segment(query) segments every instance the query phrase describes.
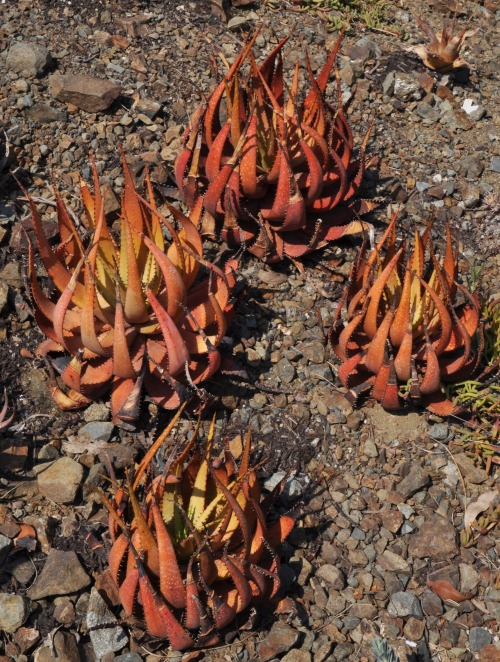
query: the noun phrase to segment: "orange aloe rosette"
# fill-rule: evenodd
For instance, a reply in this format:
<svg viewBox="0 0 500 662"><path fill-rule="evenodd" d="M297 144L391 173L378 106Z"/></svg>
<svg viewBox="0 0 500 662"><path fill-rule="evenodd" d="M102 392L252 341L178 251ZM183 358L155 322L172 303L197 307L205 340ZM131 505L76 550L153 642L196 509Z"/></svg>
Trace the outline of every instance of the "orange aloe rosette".
<svg viewBox="0 0 500 662"><path fill-rule="evenodd" d="M341 362L339 374L342 384L348 388L348 397L355 402L362 393L368 392L388 410L400 409L405 401L418 405L423 404L433 411L445 415L453 410L453 404L445 398L443 384L457 382L471 377L479 365L484 342L479 299L458 282L458 254L448 226L443 260L436 258L429 223L421 237L416 229L412 247L403 242L398 246L396 238L396 214L379 243L369 255L364 244L351 270L350 280L336 314L336 319L331 332L332 345Z"/></svg>
<svg viewBox="0 0 500 662"><path fill-rule="evenodd" d="M59 369L66 391L53 386L53 398L62 409L78 408L110 391L113 421L125 425L138 417L142 390L161 407L173 409L196 390L196 385L210 377L219 367L220 355L218 350L232 312L232 290L235 283L235 259L220 267L204 259L202 241L196 226L199 206L195 207L190 219L168 204L170 219L160 213L155 203L151 184L147 176L145 198L136 192L127 164L123 157L124 183L118 233L112 230L105 215L102 195L94 166L94 194L82 180L81 191L84 213L79 232L74 219L56 190L57 215L60 243L53 249L47 238L35 204L30 200L32 219L41 260L54 287L50 296L42 290L36 274L33 247L29 245L29 277L36 318L41 331L49 338L40 344L37 353L42 356L63 353L68 357L66 362L59 360L53 364Z"/></svg>
<svg viewBox="0 0 500 662"><path fill-rule="evenodd" d="M181 453L172 452L163 471L155 471L152 466L153 458L175 424L180 411L122 487L117 488L112 502L100 494L108 510L112 545L109 557L110 570L126 613L141 618L151 636L168 640L174 650L211 646L220 641L220 631L253 606L272 601L280 588L278 547L294 527L294 519L286 514L268 525L267 518L273 495L263 500L255 469L250 466L251 435L247 433L239 467L227 444L222 455L214 457L212 449L214 430L213 422L203 450L198 449L198 427Z"/></svg>
<svg viewBox="0 0 500 662"><path fill-rule="evenodd" d="M244 248L267 262L275 262L286 257L294 260L343 235L362 232L364 225L356 218L376 205L356 198L365 168L365 151L370 131L364 137L358 157L354 157L353 135L343 109L338 74L336 106L332 106L326 99L326 90L341 41L341 35L318 76L314 77L306 52L306 74L310 89L302 100L299 90L299 66L297 61L290 87L286 85L283 75L283 50L288 38L283 39L258 67L252 52L256 34L244 47L209 97L194 113L184 139L184 148L176 161L176 180L184 201L191 209L203 197L205 212L202 221L202 232Z"/></svg>

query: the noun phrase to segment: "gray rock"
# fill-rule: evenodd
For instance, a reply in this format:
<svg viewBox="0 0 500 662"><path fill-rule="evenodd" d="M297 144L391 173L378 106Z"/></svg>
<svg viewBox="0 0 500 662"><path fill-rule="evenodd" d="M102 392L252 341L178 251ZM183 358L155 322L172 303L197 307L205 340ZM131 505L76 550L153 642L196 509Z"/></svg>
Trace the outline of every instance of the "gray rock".
<svg viewBox="0 0 500 662"><path fill-rule="evenodd" d="M247 23L247 18L244 16L235 16L229 20L227 24L227 28L230 30L236 30L241 27Z"/></svg>
<svg viewBox="0 0 500 662"><path fill-rule="evenodd" d="M275 488L286 476L286 472L282 471L276 472L269 478L264 481L263 486L268 491L272 492Z"/></svg>
<svg viewBox="0 0 500 662"><path fill-rule="evenodd" d="M68 116L66 111L59 110L45 103L37 103L26 111L27 116L34 121L42 123L48 123L56 121L59 122L66 122Z"/></svg>
<svg viewBox="0 0 500 662"><path fill-rule="evenodd" d="M485 646L491 643L493 639L491 634L485 629L480 627L472 627L469 632L469 640L470 646L472 651L477 652L481 651Z"/></svg>
<svg viewBox="0 0 500 662"><path fill-rule="evenodd" d="M428 435L433 439L440 441L445 441L447 438L449 433L449 429L447 425L443 424L434 424L429 430Z"/></svg>
<svg viewBox="0 0 500 662"><path fill-rule="evenodd" d="M302 486L299 481L295 478L290 478L285 484L281 496L283 497L288 501L293 501L301 497L303 492Z"/></svg>
<svg viewBox="0 0 500 662"><path fill-rule="evenodd" d="M417 106L415 111L417 115L423 119L425 124L431 124L437 122L440 116L439 110L428 103L422 100Z"/></svg>
<svg viewBox="0 0 500 662"><path fill-rule="evenodd" d="M47 49L39 44L35 43L21 42L14 42L11 45L7 54L6 62L7 68L17 73L27 77L33 77L42 74L44 70L50 63L52 59Z"/></svg>
<svg viewBox="0 0 500 662"><path fill-rule="evenodd" d="M476 122L482 119L486 114L486 109L484 106L478 105L474 110L467 115L470 120Z"/></svg>
<svg viewBox="0 0 500 662"><path fill-rule="evenodd" d="M128 638L122 627L118 626L115 627L105 628L98 630L90 631L90 637L97 659L101 659L109 653L121 650L128 642ZM89 629L99 625L114 623L116 619L95 587L91 590L88 606L86 620Z"/></svg>
<svg viewBox="0 0 500 662"><path fill-rule="evenodd" d="M79 431L79 435L84 435L92 438L98 441L109 441L113 432L114 426L113 422L97 421L92 421L81 427Z"/></svg>
<svg viewBox="0 0 500 662"><path fill-rule="evenodd" d="M0 281L0 315L7 307L8 302L9 286L4 281Z"/></svg>
<svg viewBox="0 0 500 662"><path fill-rule="evenodd" d="M138 653L130 652L117 656L115 656L113 662L142 662L142 658Z"/></svg>
<svg viewBox="0 0 500 662"><path fill-rule="evenodd" d="M364 444L364 453L367 457L376 458L378 457L378 450L376 445L371 439L367 439Z"/></svg>
<svg viewBox="0 0 500 662"><path fill-rule="evenodd" d="M345 578L344 574L342 570L331 564L325 564L319 568L316 572L316 576L324 581L328 584L332 586L335 590L342 590L345 586Z"/></svg>
<svg viewBox="0 0 500 662"><path fill-rule="evenodd" d="M296 371L295 368L289 360L283 357L276 365L275 369L282 383L285 384L291 383L295 376Z"/></svg>
<svg viewBox="0 0 500 662"><path fill-rule="evenodd" d="M423 614L419 599L412 592L404 592L400 591L391 595L390 602L387 610L390 615L400 617L412 616L416 618L423 618Z"/></svg>
<svg viewBox="0 0 500 662"><path fill-rule="evenodd" d="M8 556L12 545L12 540L8 537L0 533L0 568L2 567Z"/></svg>
<svg viewBox="0 0 500 662"><path fill-rule="evenodd" d="M422 98L422 90L420 84L414 74L398 72L396 72L395 76L393 93L395 97L402 100L411 98L416 100Z"/></svg>
<svg viewBox="0 0 500 662"><path fill-rule="evenodd" d="M282 284L288 281L288 275L274 271L267 270L263 269L259 269L257 276L260 281L270 286L277 286Z"/></svg>
<svg viewBox="0 0 500 662"><path fill-rule="evenodd" d="M92 582L83 568L75 552L51 549L48 555L44 566L40 574L35 582L28 592L28 596L33 600L38 600L50 596L55 596L68 595L79 591L87 587Z"/></svg>
<svg viewBox="0 0 500 662"><path fill-rule="evenodd" d="M413 464L408 474L398 485L396 489L397 493L401 495L406 500L424 487L430 482L430 478L428 472L423 469L419 464Z"/></svg>
<svg viewBox="0 0 500 662"><path fill-rule="evenodd" d="M388 95L392 95L394 92L395 82L396 72L392 71L387 74L387 75L383 83L382 87L384 94Z"/></svg>
<svg viewBox="0 0 500 662"><path fill-rule="evenodd" d="M0 593L0 630L9 633L14 633L22 626L29 616L32 609L30 600L22 596L5 593Z"/></svg>
<svg viewBox="0 0 500 662"><path fill-rule="evenodd" d="M68 457L62 457L54 462L46 469L40 472L38 476L38 486L42 495L51 500L60 504L73 503L77 492L83 477L83 469L82 465Z"/></svg>
<svg viewBox="0 0 500 662"><path fill-rule="evenodd" d="M324 362L325 358L325 347L323 343L319 341L313 341L311 342L302 344L298 347L299 351L303 354L303 356L313 363L320 364Z"/></svg>
<svg viewBox="0 0 500 662"><path fill-rule="evenodd" d="M476 571L472 565L461 563L459 567L460 575L460 589L462 593L466 594L471 592L476 588L480 581L480 575Z"/></svg>
<svg viewBox="0 0 500 662"><path fill-rule="evenodd" d="M421 596L421 605L425 614L430 617L437 617L443 614L443 605L441 599L432 591L426 589Z"/></svg>
<svg viewBox="0 0 500 662"><path fill-rule="evenodd" d="M346 46L345 51L351 60L359 60L363 62L369 59L380 55L381 51L380 46L374 41L368 38L364 37L355 42L354 44Z"/></svg>
<svg viewBox="0 0 500 662"><path fill-rule="evenodd" d="M87 112L96 113L107 109L121 93L121 87L110 81L81 74L72 74L66 75L54 74L50 79L52 97L61 102L70 103Z"/></svg>
<svg viewBox="0 0 500 662"><path fill-rule="evenodd" d="M498 173L500 173L500 157L498 156L492 156L491 161L489 166L489 170Z"/></svg>
<svg viewBox="0 0 500 662"><path fill-rule="evenodd" d="M482 193L481 189L477 186L470 183L464 183L460 188L460 193L464 204L466 208L473 208L478 206L480 202Z"/></svg>
<svg viewBox="0 0 500 662"><path fill-rule="evenodd" d="M454 459L465 479L472 484L482 484L489 478L485 470L475 465L472 459L463 453L454 454Z"/></svg>

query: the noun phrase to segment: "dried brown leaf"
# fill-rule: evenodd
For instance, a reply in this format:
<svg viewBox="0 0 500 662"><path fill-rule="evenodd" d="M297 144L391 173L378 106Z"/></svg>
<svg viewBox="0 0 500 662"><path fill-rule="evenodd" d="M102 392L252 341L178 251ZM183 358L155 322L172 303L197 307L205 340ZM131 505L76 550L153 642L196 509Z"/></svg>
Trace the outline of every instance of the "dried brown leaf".
<svg viewBox="0 0 500 662"><path fill-rule="evenodd" d="M429 580L425 583L430 589L444 601L451 601L455 603L460 603L470 598L470 595L465 595L460 592L447 580L439 580L433 581Z"/></svg>
<svg viewBox="0 0 500 662"><path fill-rule="evenodd" d="M469 527L474 521L480 513L485 511L492 505L499 493L496 490L483 493L475 502L469 504L466 509L464 515L464 526Z"/></svg>

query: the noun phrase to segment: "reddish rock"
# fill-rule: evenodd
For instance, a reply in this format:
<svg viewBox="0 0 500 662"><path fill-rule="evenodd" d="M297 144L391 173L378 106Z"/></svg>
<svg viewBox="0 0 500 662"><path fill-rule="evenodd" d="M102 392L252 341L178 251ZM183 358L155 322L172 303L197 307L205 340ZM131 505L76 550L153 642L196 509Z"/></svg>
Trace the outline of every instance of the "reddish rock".
<svg viewBox="0 0 500 662"><path fill-rule="evenodd" d="M438 515L434 515L426 521L418 532L411 537L408 549L409 554L415 557L422 558L428 557L435 560L443 560L451 557L458 553L457 536L456 530L452 523L447 519Z"/></svg>
<svg viewBox="0 0 500 662"><path fill-rule="evenodd" d="M52 97L57 100L66 103L70 103L87 112L96 113L107 109L121 93L121 87L109 81L81 74L74 74L66 75L54 74L50 79Z"/></svg>

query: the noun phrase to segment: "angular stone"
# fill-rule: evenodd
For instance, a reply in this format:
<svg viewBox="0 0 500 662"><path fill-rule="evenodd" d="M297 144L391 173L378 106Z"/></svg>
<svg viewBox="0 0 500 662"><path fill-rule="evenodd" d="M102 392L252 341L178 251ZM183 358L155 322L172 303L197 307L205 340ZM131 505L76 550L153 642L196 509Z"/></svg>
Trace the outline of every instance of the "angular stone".
<svg viewBox="0 0 500 662"><path fill-rule="evenodd" d="M0 533L0 569L1 569L9 554L10 550L12 546L12 540L8 537Z"/></svg>
<svg viewBox="0 0 500 662"><path fill-rule="evenodd" d="M101 403L93 403L88 407L87 407L83 413L83 418L86 422L101 421L108 421L110 417L110 409L108 405Z"/></svg>
<svg viewBox="0 0 500 662"><path fill-rule="evenodd" d="M459 568L460 574L460 589L462 593L466 594L471 592L476 588L480 581L480 576L473 567L472 565L464 564L460 564Z"/></svg>
<svg viewBox="0 0 500 662"><path fill-rule="evenodd" d="M411 616L418 618L423 618L423 614L420 602L417 596L410 592L405 592L403 591L392 594L390 598L390 603L386 611L392 616L402 617Z"/></svg>
<svg viewBox="0 0 500 662"><path fill-rule="evenodd" d="M59 101L66 103L70 103L87 112L94 113L106 110L121 93L121 87L110 81L81 74L72 74L66 75L54 74L50 79L52 97Z"/></svg>
<svg viewBox="0 0 500 662"><path fill-rule="evenodd" d="M295 368L291 362L287 359L283 357L276 365L275 369L282 383L285 384L291 383L295 376Z"/></svg>
<svg viewBox="0 0 500 662"><path fill-rule="evenodd" d="M369 59L380 56L381 52L380 46L374 41L368 38L364 37L359 39L353 44L346 45L344 49L351 60L360 60L364 62Z"/></svg>
<svg viewBox="0 0 500 662"><path fill-rule="evenodd" d="M447 425L443 424L435 424L429 429L428 434L432 439L440 441L445 441L447 438L449 433L449 429Z"/></svg>
<svg viewBox="0 0 500 662"><path fill-rule="evenodd" d="M259 269L257 276L259 280L267 285L272 286L277 286L287 282L289 277L285 274L274 271L267 270L263 269Z"/></svg>
<svg viewBox="0 0 500 662"><path fill-rule="evenodd" d="M381 518L384 528L393 533L396 533L400 528L403 523L404 518L402 514L399 510L391 509L386 510L382 510L380 513Z"/></svg>
<svg viewBox="0 0 500 662"><path fill-rule="evenodd" d="M52 60L51 56L47 49L39 44L35 43L21 42L14 42L11 45L7 54L6 62L7 68L19 74L29 77L40 75Z"/></svg>
<svg viewBox="0 0 500 662"><path fill-rule="evenodd" d="M316 572L316 577L323 580L333 588L337 590L342 590L345 586L345 579L344 574L342 570L331 564L325 564L319 568Z"/></svg>
<svg viewBox="0 0 500 662"><path fill-rule="evenodd" d="M414 74L400 72L396 72L394 87L394 96L401 100L410 98L416 99L420 99L422 96L420 83L416 78Z"/></svg>
<svg viewBox="0 0 500 662"><path fill-rule="evenodd" d="M440 616L443 612L443 605L441 599L435 593L431 591L426 589L423 593L421 597L421 603L424 613L428 616L435 617Z"/></svg>
<svg viewBox="0 0 500 662"><path fill-rule="evenodd" d="M489 166L489 170L498 173L500 173L500 156L493 156L491 159L490 165Z"/></svg>
<svg viewBox="0 0 500 662"><path fill-rule="evenodd" d="M428 557L437 560L444 560L458 553L457 536L456 530L452 523L447 519L439 515L433 515L425 522L417 533L411 536L408 549L409 554L418 558L424 558Z"/></svg>
<svg viewBox="0 0 500 662"><path fill-rule="evenodd" d="M83 469L82 465L68 457L62 457L54 462L46 469L40 472L38 476L38 486L41 493L47 498L59 504L73 503L78 489L83 477Z"/></svg>
<svg viewBox="0 0 500 662"><path fill-rule="evenodd" d="M90 631L90 637L94 650L97 659L101 659L108 654L122 649L128 642L128 638L122 627L118 626L114 627L98 629ZM96 626L104 625L109 623L113 623L117 620L107 606L97 589L94 586L91 591L87 612L87 627L90 629Z"/></svg>
<svg viewBox="0 0 500 662"><path fill-rule="evenodd" d="M300 636L298 631L289 626L285 623L278 621L273 625L269 634L259 647L258 651L258 655L260 662L266 662L271 659L282 653L290 651L298 641Z"/></svg>
<svg viewBox="0 0 500 662"><path fill-rule="evenodd" d="M40 635L39 631L34 628L24 627L20 627L17 631L15 635L14 640L16 644L19 648L21 653L25 652L32 648L40 639Z"/></svg>
<svg viewBox="0 0 500 662"><path fill-rule="evenodd" d="M112 422L98 421L94 421L88 423L80 428L78 434L90 437L98 441L108 441L113 433L114 425Z"/></svg>
<svg viewBox="0 0 500 662"><path fill-rule="evenodd" d="M424 633L425 627L425 622L414 617L410 617L407 622L404 628L404 633L405 637L415 642L421 639Z"/></svg>
<svg viewBox="0 0 500 662"><path fill-rule="evenodd" d="M383 83L382 87L384 94L388 95L392 95L394 91L395 83L395 73L394 71L390 71L387 75Z"/></svg>
<svg viewBox="0 0 500 662"><path fill-rule="evenodd" d="M407 476L402 479L396 488L396 492L402 496L406 500L424 487L430 482L430 478L428 472L423 469L419 464L413 464Z"/></svg>
<svg viewBox="0 0 500 662"><path fill-rule="evenodd" d="M480 202L482 193L481 189L477 186L473 184L466 182L459 188L463 203L464 203L466 208L473 208L478 206Z"/></svg>
<svg viewBox="0 0 500 662"><path fill-rule="evenodd" d="M55 633L53 640L55 659L58 660L70 662L80 662L81 659L76 638L72 633L60 630Z"/></svg>
<svg viewBox="0 0 500 662"><path fill-rule="evenodd" d="M0 630L9 633L14 633L24 624L31 612L31 601L23 596L5 593L0 593Z"/></svg>
<svg viewBox="0 0 500 662"><path fill-rule="evenodd" d="M365 618L370 619L374 619L378 614L378 609L375 605L367 603L356 603L351 606L349 611L349 615L362 619Z"/></svg>
<svg viewBox="0 0 500 662"><path fill-rule="evenodd" d="M26 110L27 116L32 120L41 123L48 123L56 121L59 122L66 122L68 116L66 111L62 111L44 103L38 103Z"/></svg>
<svg viewBox="0 0 500 662"><path fill-rule="evenodd" d="M467 482L474 484L481 484L487 480L488 476L485 470L475 465L471 458L463 453L460 453L453 456L455 461Z"/></svg>
<svg viewBox="0 0 500 662"><path fill-rule="evenodd" d="M389 571L404 572L410 572L411 568L407 561L400 556L390 550L385 550L377 559L377 563L385 570Z"/></svg>
<svg viewBox="0 0 500 662"><path fill-rule="evenodd" d="M312 341L312 342L301 344L298 348L305 358L306 358L312 363L320 364L324 362L325 358L325 348L322 342L318 341Z"/></svg>
<svg viewBox="0 0 500 662"><path fill-rule="evenodd" d="M91 581L89 577L83 568L75 552L51 549L48 555L44 566L40 574L34 584L28 591L28 596L33 600L38 600L50 596L66 595L78 592L89 585Z"/></svg>
<svg viewBox="0 0 500 662"><path fill-rule="evenodd" d="M472 651L477 652L481 651L484 647L492 643L492 635L485 628L479 627L472 627L469 631L469 639L470 647Z"/></svg>

